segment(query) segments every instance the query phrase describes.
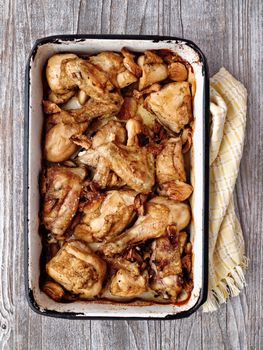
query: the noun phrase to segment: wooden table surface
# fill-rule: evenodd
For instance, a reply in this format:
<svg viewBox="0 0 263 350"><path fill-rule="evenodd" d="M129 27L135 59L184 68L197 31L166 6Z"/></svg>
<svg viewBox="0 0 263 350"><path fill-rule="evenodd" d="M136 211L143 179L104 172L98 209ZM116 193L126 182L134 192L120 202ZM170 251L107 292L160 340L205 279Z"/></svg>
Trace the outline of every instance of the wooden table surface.
<svg viewBox="0 0 263 350"><path fill-rule="evenodd" d="M0 77L1 93L0 162L1 166L0 189L1 212L0 221L0 348L7 349L61 350L72 349L209 349L263 349L262 314L263 290L262 286L263 274L262 204L263 200L263 78L263 0L215 0L211 1L169 0L135 0L76 1L64 0L27 1L23 0L1 0L0 17L1 73ZM234 298L210 315L199 311L187 319L171 321L72 321L41 317L30 310L25 299L23 259L23 222L24 218L23 197L23 135L24 73L26 60L35 39L46 36L65 33L104 33L170 35L191 39L201 48L207 57L211 76L223 65L246 85L248 90L249 102L245 148L236 189L236 204L245 237L247 255L250 260L246 277L248 286L239 297Z"/></svg>

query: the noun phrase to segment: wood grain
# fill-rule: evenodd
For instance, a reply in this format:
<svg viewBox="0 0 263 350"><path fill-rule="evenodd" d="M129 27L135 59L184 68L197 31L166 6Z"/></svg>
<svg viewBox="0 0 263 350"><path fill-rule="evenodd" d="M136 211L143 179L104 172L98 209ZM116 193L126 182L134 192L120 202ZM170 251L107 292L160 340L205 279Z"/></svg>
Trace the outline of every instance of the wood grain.
<svg viewBox="0 0 263 350"><path fill-rule="evenodd" d="M39 1L7 0L0 3L1 86L0 141L0 162L2 171L0 181L0 201L1 205L0 226L0 349L64 350L69 349L168 349L254 349L259 350L263 348L262 320L263 238L262 199L263 187L263 88L262 83L263 61L263 4L261 0L199 1L181 0L142 0L138 1L118 0L93 1L47 0ZM211 75L223 65L247 86L249 97L246 143L235 194L235 202L244 232L248 256L250 260L247 276L247 289L238 297L234 298L213 314L203 314L199 311L188 319L173 321L68 321L41 317L30 310L25 299L23 261L23 222L24 218L23 199L23 104L25 63L33 42L39 37L63 33L102 33L153 34L183 36L196 42L207 55Z"/></svg>

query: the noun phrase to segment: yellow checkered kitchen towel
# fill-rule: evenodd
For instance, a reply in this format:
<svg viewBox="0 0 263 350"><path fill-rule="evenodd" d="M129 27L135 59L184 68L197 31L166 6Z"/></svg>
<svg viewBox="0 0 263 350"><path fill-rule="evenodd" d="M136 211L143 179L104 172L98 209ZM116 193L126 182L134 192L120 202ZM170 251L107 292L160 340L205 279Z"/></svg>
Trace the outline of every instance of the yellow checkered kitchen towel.
<svg viewBox="0 0 263 350"><path fill-rule="evenodd" d="M221 68L219 72L210 79L210 109L211 115L210 148L210 201L209 224L209 275L208 298L203 307L204 312L214 311L218 308L219 304L226 302L229 297L238 295L245 284L244 272L247 262L245 255L244 242L241 227L234 210L233 193L242 154L244 141L247 104L247 93L245 87L230 74L225 68Z"/></svg>

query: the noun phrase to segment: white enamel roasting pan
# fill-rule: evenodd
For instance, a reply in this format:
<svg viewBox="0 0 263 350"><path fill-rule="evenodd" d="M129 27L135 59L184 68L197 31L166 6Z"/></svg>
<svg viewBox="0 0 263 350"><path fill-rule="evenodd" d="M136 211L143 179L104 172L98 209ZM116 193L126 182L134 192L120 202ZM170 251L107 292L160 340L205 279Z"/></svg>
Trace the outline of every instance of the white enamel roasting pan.
<svg viewBox="0 0 263 350"><path fill-rule="evenodd" d="M36 41L29 58L26 70L25 103L25 180L24 184L25 226L24 232L25 244L25 258L26 294L29 304L34 311L43 315L76 319L93 318L141 318L170 319L183 317L191 315L206 300L207 292L208 257L208 204L209 168L208 113L209 91L207 66L205 57L197 46L193 43L184 39L168 37L81 35L63 35L44 38ZM41 238L38 232L39 228L39 175L41 167L41 143L43 120L44 115L42 110L43 88L42 76L45 65L49 57L59 52L69 52L86 55L95 54L102 51L120 51L123 46L134 51L142 52L147 49L169 49L177 53L191 64L194 71L196 82L196 94L194 100L194 109L195 127L193 139L191 171L191 182L194 188L194 192L191 199L192 215L192 221L190 227L190 238L193 245L193 265L194 287L189 301L181 306L154 304L144 305L124 303L102 303L78 301L71 303L60 303L53 301L39 289L41 242Z"/></svg>

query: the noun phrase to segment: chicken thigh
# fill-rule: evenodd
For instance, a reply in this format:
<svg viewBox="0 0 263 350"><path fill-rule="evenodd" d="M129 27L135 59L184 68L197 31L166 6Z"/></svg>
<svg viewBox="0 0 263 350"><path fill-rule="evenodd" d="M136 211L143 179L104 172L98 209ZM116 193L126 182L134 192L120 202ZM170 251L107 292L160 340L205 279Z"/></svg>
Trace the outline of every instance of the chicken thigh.
<svg viewBox="0 0 263 350"><path fill-rule="evenodd" d="M100 155L106 159L108 163L110 168L134 190L143 193L149 193L153 186L155 181L155 177L154 160L153 155L147 152L146 148L142 148L135 146L126 146L118 144L112 142L110 143L104 144L97 149Z"/></svg>
<svg viewBox="0 0 263 350"><path fill-rule="evenodd" d="M151 93L145 100L145 104L147 109L152 112L156 115L161 124L173 131L179 133L182 128L192 120L192 108L191 104L192 100L189 83L187 82L174 82L165 85L160 91Z"/></svg>
<svg viewBox="0 0 263 350"><path fill-rule="evenodd" d="M106 263L99 257L89 249L86 245L79 241L76 240L65 243L56 255L56 256L51 259L46 266L47 274L57 282L61 284L65 289L75 294L79 294L83 298L90 298L99 294L102 288L102 286L106 273Z"/></svg>

